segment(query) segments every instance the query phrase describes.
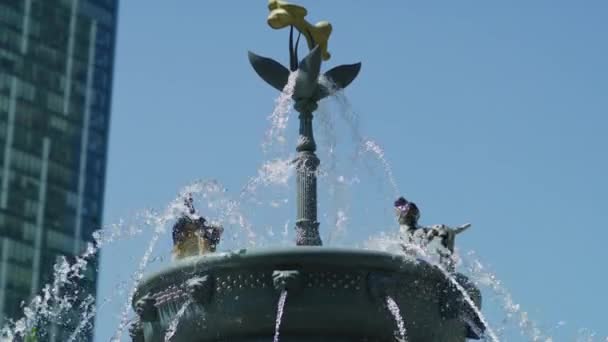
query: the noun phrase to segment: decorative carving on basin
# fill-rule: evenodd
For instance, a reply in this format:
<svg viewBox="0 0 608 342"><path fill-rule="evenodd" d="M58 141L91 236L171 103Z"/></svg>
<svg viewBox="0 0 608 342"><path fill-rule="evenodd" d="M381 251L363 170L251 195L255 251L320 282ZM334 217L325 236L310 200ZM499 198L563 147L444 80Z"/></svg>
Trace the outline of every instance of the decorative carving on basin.
<svg viewBox="0 0 608 342"><path fill-rule="evenodd" d="M279 292L288 290L291 294L299 292L302 288L302 280L299 271L295 270L275 270L272 274L274 288Z"/></svg>
<svg viewBox="0 0 608 342"><path fill-rule="evenodd" d="M159 317L158 312L156 305L156 298L149 295L145 295L139 299L135 304L135 311L141 320L145 322L151 322L158 321Z"/></svg>
<svg viewBox="0 0 608 342"><path fill-rule="evenodd" d="M428 264L411 260L401 256L379 252L321 247L300 247L283 249L251 251L239 254L214 254L180 260L162 272L152 275L142 282L134 298L134 302L155 303L160 316L157 323L141 318L147 341L157 341L147 336L162 336L183 304L192 298L193 302L182 318L172 341L254 341L271 340L274 332L277 301L281 290L298 295L287 297L281 330L281 341L394 341L395 322L380 298L390 295L399 306L404 316L409 341L421 341L464 342L468 328L459 315L442 313L442 292L449 287L449 282L439 270ZM472 297L479 306L479 298Z"/></svg>
<svg viewBox="0 0 608 342"><path fill-rule="evenodd" d="M214 289L214 285L213 278L209 275L205 275L193 278L186 281L186 289L192 300L196 303L200 305L204 305L208 303L211 299Z"/></svg>
<svg viewBox="0 0 608 342"><path fill-rule="evenodd" d="M397 291L398 287L398 281L397 277L393 274L387 273L374 272L370 272L367 279L367 285L370 296L375 300L383 303L387 295L394 296Z"/></svg>

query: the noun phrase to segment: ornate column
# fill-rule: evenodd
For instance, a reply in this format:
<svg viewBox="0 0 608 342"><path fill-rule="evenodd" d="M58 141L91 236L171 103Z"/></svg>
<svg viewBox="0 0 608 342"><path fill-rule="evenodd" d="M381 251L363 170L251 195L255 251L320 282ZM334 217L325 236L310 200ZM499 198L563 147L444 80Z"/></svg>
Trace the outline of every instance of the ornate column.
<svg viewBox="0 0 608 342"><path fill-rule="evenodd" d="M298 155L296 162L297 202L296 237L296 245L317 246L323 245L319 232L319 223L317 219L317 169L320 163L318 158L315 153L316 149L312 127L313 113L317 106L316 101L309 99L300 99L295 102L294 108L299 112L299 118L300 122L298 143L296 149Z"/></svg>

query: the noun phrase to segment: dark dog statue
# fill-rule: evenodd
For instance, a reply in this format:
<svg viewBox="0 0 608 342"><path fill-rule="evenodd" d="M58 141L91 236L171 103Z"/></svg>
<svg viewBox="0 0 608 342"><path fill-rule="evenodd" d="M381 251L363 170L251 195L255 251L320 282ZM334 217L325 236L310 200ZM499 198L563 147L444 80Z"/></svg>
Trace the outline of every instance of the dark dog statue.
<svg viewBox="0 0 608 342"><path fill-rule="evenodd" d="M177 221L174 225L172 233L173 239L173 258L179 259L191 256L215 252L220 241L223 230L222 226L207 225L205 218L196 214L196 211L193 205L193 200L191 196L185 199L185 205L188 209L188 213L184 213Z"/></svg>

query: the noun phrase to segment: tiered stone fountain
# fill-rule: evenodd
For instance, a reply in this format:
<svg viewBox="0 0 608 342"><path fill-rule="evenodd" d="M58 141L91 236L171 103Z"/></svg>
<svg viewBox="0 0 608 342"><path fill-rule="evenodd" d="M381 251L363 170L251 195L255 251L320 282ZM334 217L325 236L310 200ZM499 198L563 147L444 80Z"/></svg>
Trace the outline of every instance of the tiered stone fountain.
<svg viewBox="0 0 608 342"><path fill-rule="evenodd" d="M325 21L312 26L304 19L306 9L276 0L270 0L268 24L275 29L290 26L290 69L273 60L250 53L248 58L258 75L280 92L284 89L292 73L297 72L293 93L294 107L299 113L300 124L297 165L297 195L296 246L291 248L248 250L226 253L211 253L182 259L143 280L137 290L132 303L138 317L129 330L133 341L142 342L162 341L171 333L171 341L226 341L237 342L270 341L280 335L280 341L392 341L396 340L458 342L481 337L484 327L476 313L481 306L481 295L477 288L460 274L448 275L438 267L422 261L414 262L406 256L365 250L322 247L317 218L317 192L316 171L319 164L312 126L313 113L319 100L350 84L359 72L361 64L337 66L320 77L321 61L329 58L327 43L332 27ZM311 51L302 61L297 60L297 44L293 44L293 27L307 39Z"/></svg>

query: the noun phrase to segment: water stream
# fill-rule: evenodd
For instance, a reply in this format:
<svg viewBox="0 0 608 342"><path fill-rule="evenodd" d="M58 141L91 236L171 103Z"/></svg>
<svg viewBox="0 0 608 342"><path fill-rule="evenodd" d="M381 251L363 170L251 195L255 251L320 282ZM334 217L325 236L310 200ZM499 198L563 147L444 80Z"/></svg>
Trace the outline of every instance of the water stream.
<svg viewBox="0 0 608 342"><path fill-rule="evenodd" d="M277 311L275 325L275 331L274 335L273 342L279 342L280 328L284 311L284 309L287 297L287 290L282 290L279 299L277 306Z"/></svg>
<svg viewBox="0 0 608 342"><path fill-rule="evenodd" d="M76 342L81 333L89 329L93 328L93 324L91 324L91 319L93 319L98 311L109 302L110 302L110 298L106 298L100 303L95 301L95 297L91 297L92 301L91 300L90 306L82 310L81 319L77 327L72 333L69 338L67 342Z"/></svg>
<svg viewBox="0 0 608 342"><path fill-rule="evenodd" d="M196 183L187 187L182 193L168 205L163 214L153 214L148 217L148 223L154 227L153 235L148 244L145 252L133 277L133 282L122 311L120 322L114 335L111 340L113 342L119 342L127 325L133 297L148 265L153 252L160 237L166 230L168 222L176 219L188 211L184 204L184 199L190 194L197 194L205 190L208 184L202 183Z"/></svg>
<svg viewBox="0 0 608 342"><path fill-rule="evenodd" d="M462 315L461 317L462 321L470 327L476 335L480 337L484 336L484 334L483 332L473 320L465 315Z"/></svg>
<svg viewBox="0 0 608 342"><path fill-rule="evenodd" d="M530 319L527 312L522 310L521 305L516 303L507 289L502 284L494 274L486 270L485 266L475 256L474 252L467 253L466 263L464 269L469 277L478 285L484 286L490 289L493 293L501 302L501 306L506 315L502 322L505 326L514 316L517 321L519 329L528 338L533 341L552 341L552 337L545 335L534 321Z"/></svg>
<svg viewBox="0 0 608 342"><path fill-rule="evenodd" d="M445 277L460 293L465 301L481 322L486 329L486 334L492 341L499 342L499 340L496 334L491 327L485 317L474 302L466 290L444 266L439 262L426 250L419 245L415 244L401 242L398 244L407 248L407 249L416 253L416 256L440 270ZM398 241L398 238L389 238L386 243L388 248L394 248L395 241ZM381 242L374 247L383 246L384 242Z"/></svg>
<svg viewBox="0 0 608 342"><path fill-rule="evenodd" d="M275 100L275 106L272 112L268 118L271 124L270 128L267 130L264 141L262 143L262 149L266 152L276 143L284 145L286 140L285 133L289 118L289 113L291 109L292 97L294 92L296 77L297 79L297 71L290 73L287 83L281 93Z"/></svg>
<svg viewBox="0 0 608 342"><path fill-rule="evenodd" d="M357 145L358 152L355 158L359 158L368 154L372 155L376 161L380 163L385 177L381 180L387 181L392 191L391 196L396 198L400 193L399 189L390 164L385 156L385 152L378 142L372 139L365 137L361 132L359 124L360 120L359 116L354 110L350 101L342 89L338 89L334 83L325 77L321 77L319 82L329 88L331 93L329 100L333 101L337 106L336 110L339 116L349 129L351 141Z"/></svg>
<svg viewBox="0 0 608 342"><path fill-rule="evenodd" d="M80 302L78 309L83 311L83 318L72 335L71 339L75 339L80 332L87 326L95 311L95 299L90 295L83 297L77 293L85 295L87 291L79 291L77 281L82 278L90 260L95 257L101 248L119 239L128 238L141 233L141 229L120 222L109 226L103 230L99 230L93 233L94 243L88 243L83 253L75 258L71 265L65 257L60 257L53 267L52 282L44 285L41 290L39 295L35 296L29 303L23 307L23 317L15 321L9 321L0 331L0 340L12 341L24 337L42 324L52 322L59 324L64 321L62 315L73 312L75 303ZM41 331L42 337L52 332ZM65 290L70 287L69 291Z"/></svg>
<svg viewBox="0 0 608 342"><path fill-rule="evenodd" d="M403 318L398 305L395 301L391 296L387 296L386 301L387 307L393 316L399 332L400 337L399 342L407 342L407 334L406 329Z"/></svg>
<svg viewBox="0 0 608 342"><path fill-rule="evenodd" d="M192 302L192 300L188 299L180 308L171 322L167 330L164 338L164 342L170 342L172 338L177 330L177 328L181 319Z"/></svg>

